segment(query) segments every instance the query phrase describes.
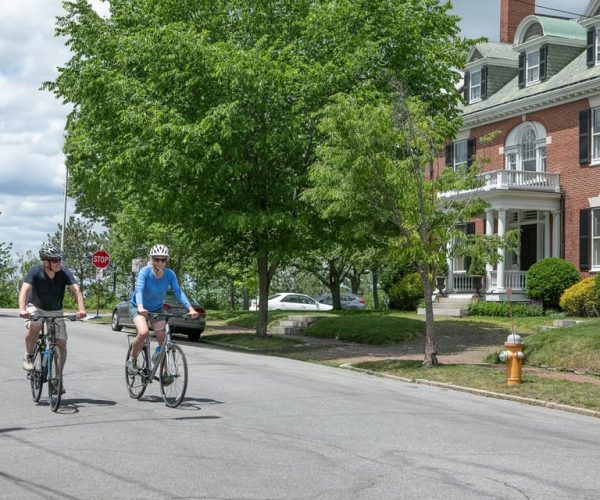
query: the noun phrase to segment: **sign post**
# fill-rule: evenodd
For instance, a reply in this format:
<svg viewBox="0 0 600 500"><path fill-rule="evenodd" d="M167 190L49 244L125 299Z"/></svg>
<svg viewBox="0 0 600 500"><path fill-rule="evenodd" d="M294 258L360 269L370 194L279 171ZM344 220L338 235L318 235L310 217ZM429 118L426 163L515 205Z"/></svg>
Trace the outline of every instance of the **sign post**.
<svg viewBox="0 0 600 500"><path fill-rule="evenodd" d="M95 318L99 317L100 291L100 283L103 276L103 271L110 263L110 257L108 253L104 250L98 250L92 254L92 264L97 268L96 276L97 284L97 310Z"/></svg>

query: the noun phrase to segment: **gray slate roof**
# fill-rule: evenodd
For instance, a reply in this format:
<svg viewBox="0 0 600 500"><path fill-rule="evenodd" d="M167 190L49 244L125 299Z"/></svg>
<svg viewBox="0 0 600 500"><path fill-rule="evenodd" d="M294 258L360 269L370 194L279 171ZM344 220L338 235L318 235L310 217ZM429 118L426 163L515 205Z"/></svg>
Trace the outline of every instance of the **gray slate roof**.
<svg viewBox="0 0 600 500"><path fill-rule="evenodd" d="M584 49L581 54L561 70L558 74L554 75L545 81L528 87L519 88L518 83L518 77L516 77L498 91L485 100L464 106L462 109L464 117L472 113L479 112L487 109L491 109L501 104L513 101L517 101L528 97L545 93L559 89L564 89L568 91L568 87L574 84L588 80L597 79L600 91L600 65L588 68L586 64L586 53Z"/></svg>

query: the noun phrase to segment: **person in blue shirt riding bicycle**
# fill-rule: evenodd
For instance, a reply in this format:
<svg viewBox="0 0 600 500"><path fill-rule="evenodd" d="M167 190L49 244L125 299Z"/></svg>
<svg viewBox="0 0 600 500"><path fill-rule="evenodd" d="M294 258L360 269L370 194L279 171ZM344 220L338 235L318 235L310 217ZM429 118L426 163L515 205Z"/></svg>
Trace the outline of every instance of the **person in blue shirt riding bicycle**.
<svg viewBox="0 0 600 500"><path fill-rule="evenodd" d="M139 271L134 290L131 298L129 314L135 325L137 334L132 343L131 356L127 363L127 370L132 375L137 373L137 357L147 339L149 332L147 317L151 314L164 312L163 304L167 292L170 287L179 301L188 309L188 313L191 318L195 318L200 315L192 306L180 287L176 275L167 265L170 253L168 247L162 244L157 244L152 247L149 253L150 263ZM152 320L150 322L158 343L162 347L164 336L165 320Z"/></svg>

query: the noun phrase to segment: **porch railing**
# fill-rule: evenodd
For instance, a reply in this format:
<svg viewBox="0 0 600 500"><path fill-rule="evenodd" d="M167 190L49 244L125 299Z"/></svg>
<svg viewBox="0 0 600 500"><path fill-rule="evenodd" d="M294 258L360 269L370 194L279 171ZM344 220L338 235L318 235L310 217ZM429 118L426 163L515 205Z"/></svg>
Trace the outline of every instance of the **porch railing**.
<svg viewBox="0 0 600 500"><path fill-rule="evenodd" d="M495 170L497 171L486 172L479 175L483 182L482 189L486 190L497 189L516 189L560 192L560 179L558 173L535 172L519 170Z"/></svg>
<svg viewBox="0 0 600 500"><path fill-rule="evenodd" d="M514 291L521 291L525 290L526 282L526 271L504 271L504 289L511 289ZM454 273L453 278L454 292L473 292L473 288L472 275L464 273ZM497 288L497 271L492 271L486 278L484 285L485 289L491 291Z"/></svg>

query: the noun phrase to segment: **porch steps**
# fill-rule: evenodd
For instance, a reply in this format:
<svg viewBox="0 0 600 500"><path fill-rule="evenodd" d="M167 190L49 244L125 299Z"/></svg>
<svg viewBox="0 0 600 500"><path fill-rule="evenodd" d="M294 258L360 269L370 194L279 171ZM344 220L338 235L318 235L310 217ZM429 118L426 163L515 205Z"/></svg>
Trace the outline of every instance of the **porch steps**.
<svg viewBox="0 0 600 500"><path fill-rule="evenodd" d="M540 329L543 331L547 331L556 329L565 328L576 325L576 324L585 323L585 321L581 320L554 320L552 326L544 326Z"/></svg>
<svg viewBox="0 0 600 500"><path fill-rule="evenodd" d="M446 297L438 296L434 299L433 308L433 312L434 316L443 316L462 317L467 315L468 305L474 301L472 294L455 294ZM417 313L419 315L425 315L425 308L418 308Z"/></svg>
<svg viewBox="0 0 600 500"><path fill-rule="evenodd" d="M287 319L279 321L278 325L270 329L271 334L288 335L301 335L308 326L324 316L314 316L294 315L290 315Z"/></svg>

